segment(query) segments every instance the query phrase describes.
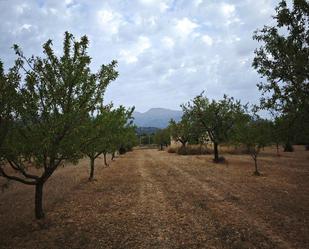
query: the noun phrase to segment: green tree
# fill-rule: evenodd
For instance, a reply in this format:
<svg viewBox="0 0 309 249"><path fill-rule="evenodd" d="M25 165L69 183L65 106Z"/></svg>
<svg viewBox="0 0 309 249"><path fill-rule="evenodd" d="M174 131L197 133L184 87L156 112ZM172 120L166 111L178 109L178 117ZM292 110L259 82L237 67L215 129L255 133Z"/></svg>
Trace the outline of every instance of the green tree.
<svg viewBox="0 0 309 249"><path fill-rule="evenodd" d="M138 138L136 132L136 127L134 126L130 123L130 125L127 125L121 134L118 150L120 154L124 154L127 152L132 150L134 146L138 145Z"/></svg>
<svg viewBox="0 0 309 249"><path fill-rule="evenodd" d="M244 109L245 107L241 105L240 101L236 101L232 98L228 98L225 94L222 100L216 101L215 100L209 101L207 97L202 94L194 98L192 102L185 105L183 105L184 112L199 124L201 134L207 133L214 146L214 162L220 162L218 147L221 144L228 141L231 134L233 130L237 123L241 121L244 115Z"/></svg>
<svg viewBox="0 0 309 249"><path fill-rule="evenodd" d="M168 128L173 139L176 141L181 143L182 147L185 147L190 138L190 130L191 126L189 117L187 116L182 116L181 120L178 123L172 119L169 124Z"/></svg>
<svg viewBox="0 0 309 249"><path fill-rule="evenodd" d="M102 105L103 98L105 90L109 83L116 78L118 74L115 70L117 63L113 61L107 65L102 65L98 73L92 73L89 66L92 60L87 53L88 39L85 35L79 41L66 31L63 46L63 53L60 57L56 56L52 48L52 41L48 40L43 46L44 58L36 57L26 58L20 48L16 44L14 47L17 57L15 65L9 72L14 72L14 77L9 77L7 82L12 92L16 91L17 95L13 110L14 118L14 124L10 130L2 146L2 156L7 164L0 166L0 174L8 179L35 186L35 215L37 219L44 218L43 205L43 187L45 183L63 161L67 160L75 162L81 157L80 148L81 141L79 132L90 113ZM38 169L36 174L28 172L29 166L34 166ZM14 169L15 174L9 173L8 167ZM26 164L31 159L31 165Z"/></svg>
<svg viewBox="0 0 309 249"><path fill-rule="evenodd" d="M170 132L168 128L166 128L164 129L158 130L155 134L154 139L155 143L159 145L160 146L160 150L163 150L163 146L168 146L169 143L170 145L170 139L171 137Z"/></svg>
<svg viewBox="0 0 309 249"><path fill-rule="evenodd" d="M13 112L17 94L16 90L18 85L19 79L18 71L16 67L12 68L8 74L5 74L3 67L3 64L0 60L0 166L5 163L5 156L4 149L5 151L4 143L9 132L9 131L13 126L14 112Z"/></svg>
<svg viewBox="0 0 309 249"><path fill-rule="evenodd" d="M263 44L260 48L255 50L255 57L252 65L266 81L258 84L259 91L262 91L261 107L281 112L284 116L287 124L288 133L285 150L287 150L293 139L293 129L297 126L304 134L308 134L309 124L309 27L309 3L305 0L294 0L292 9L288 8L286 1L282 0L276 8L276 15L273 17L276 22L276 26L264 26L264 28L255 32L253 38ZM307 142L309 145L309 139L306 135Z"/></svg>
<svg viewBox="0 0 309 249"><path fill-rule="evenodd" d="M247 149L247 151L253 159L255 167L254 175L260 176L258 168L258 156L260 152L261 148L262 148L272 143L271 142L272 122L261 118L255 114L252 116L247 116L248 120L245 122L238 123L235 134L234 138L234 142L245 145Z"/></svg>
<svg viewBox="0 0 309 249"><path fill-rule="evenodd" d="M84 143L82 146L82 152L87 155L90 160L90 173L89 180L93 180L94 174L95 160L103 154L104 158L104 164L108 166L106 158L107 153L113 153L121 141L121 137L123 136L128 125L130 125L129 118L130 120L134 109L135 108L131 108L127 110L122 106L116 109L112 109L112 105L111 105L101 108L97 114L89 118L82 130L82 133L84 137Z"/></svg>

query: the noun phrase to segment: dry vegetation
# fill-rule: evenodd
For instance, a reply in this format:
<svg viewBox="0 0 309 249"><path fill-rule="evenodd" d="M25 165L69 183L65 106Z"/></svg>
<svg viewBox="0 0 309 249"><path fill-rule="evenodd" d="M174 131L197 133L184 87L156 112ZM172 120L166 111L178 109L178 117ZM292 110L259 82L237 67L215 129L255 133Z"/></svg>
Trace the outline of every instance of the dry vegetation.
<svg viewBox="0 0 309 249"><path fill-rule="evenodd" d="M228 162L224 164L212 164L212 155L182 156L155 150L136 150L118 158L107 168L103 166L103 160L96 162L96 181L88 182L88 161L81 161L78 166L59 168L47 183L45 189L45 208L47 217L40 222L33 219L33 195L28 195L31 187L13 182L0 195L0 248L175 248L300 248L309 248L309 200L308 196L309 186L308 151L304 151L303 147L297 147L294 153L281 153L280 157L275 156L275 149L268 149L261 153L260 162L262 177L252 176L253 163L249 156L241 155L223 154ZM5 183L4 179L0 179L0 184Z"/></svg>

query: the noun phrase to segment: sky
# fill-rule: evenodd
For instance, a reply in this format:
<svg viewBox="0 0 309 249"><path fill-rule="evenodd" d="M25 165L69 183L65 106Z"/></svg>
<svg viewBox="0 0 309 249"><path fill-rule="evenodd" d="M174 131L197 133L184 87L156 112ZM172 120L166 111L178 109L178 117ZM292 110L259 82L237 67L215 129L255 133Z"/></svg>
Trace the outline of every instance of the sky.
<svg viewBox="0 0 309 249"><path fill-rule="evenodd" d="M136 110L143 112L155 107L174 109L180 109L180 104L187 102L203 91L209 99L221 99L224 93L244 102L257 103L261 95L255 85L261 81L260 77L251 65L254 57L254 49L261 45L252 39L255 29L274 23L272 16L279 1L271 0L149 0L31 0L0 0L0 58L8 69L16 58L11 46L15 43L22 47L25 55L41 55L43 43L49 39L53 40L55 51L60 54L65 31L72 33L77 39L86 34L90 41L89 54L92 58L91 67L94 73L99 69L101 64L106 64L115 58L118 62L119 77L108 88L105 98L105 103L112 102L116 105L135 106Z"/></svg>

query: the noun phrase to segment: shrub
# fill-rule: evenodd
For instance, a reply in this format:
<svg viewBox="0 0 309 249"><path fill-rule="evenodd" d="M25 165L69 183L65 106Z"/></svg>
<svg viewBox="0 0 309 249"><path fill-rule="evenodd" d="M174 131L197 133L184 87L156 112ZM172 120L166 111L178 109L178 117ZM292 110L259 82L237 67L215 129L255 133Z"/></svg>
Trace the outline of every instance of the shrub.
<svg viewBox="0 0 309 249"><path fill-rule="evenodd" d="M176 153L177 152L177 148L176 147L172 147L170 145L167 149L167 152L170 153Z"/></svg>
<svg viewBox="0 0 309 249"><path fill-rule="evenodd" d="M126 153L127 152L125 148L124 147L120 147L122 148L119 148L119 154L121 155Z"/></svg>
<svg viewBox="0 0 309 249"><path fill-rule="evenodd" d="M186 145L188 146L174 147L168 147L167 152L170 153L176 153L180 155L202 155L211 154L212 152L211 150L205 147L203 147L196 145Z"/></svg>
<svg viewBox="0 0 309 249"><path fill-rule="evenodd" d="M284 152L293 152L294 150L294 149L291 143L286 143L284 146Z"/></svg>

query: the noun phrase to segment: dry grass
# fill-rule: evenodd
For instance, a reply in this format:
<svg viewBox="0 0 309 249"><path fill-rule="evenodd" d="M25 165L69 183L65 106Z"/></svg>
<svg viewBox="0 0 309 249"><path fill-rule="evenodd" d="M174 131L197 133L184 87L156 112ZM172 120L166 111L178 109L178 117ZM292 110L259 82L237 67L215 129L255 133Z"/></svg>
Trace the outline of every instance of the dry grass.
<svg viewBox="0 0 309 249"><path fill-rule="evenodd" d="M308 167L309 153L302 147L297 147L294 153L283 153L277 158L275 148L269 148L262 152L259 161L262 177L252 176L253 163L249 156L223 153L229 164L212 164L212 156L206 155L183 156L155 150L137 150L117 158L109 168L105 168L101 159L96 165L96 181L88 182L88 162L84 160L77 166L60 168L45 186L45 208L47 216L45 220L38 222L33 219L33 188L13 182L0 196L0 248L109 248L264 248L309 248L309 200L308 196L309 186L309 171Z"/></svg>

